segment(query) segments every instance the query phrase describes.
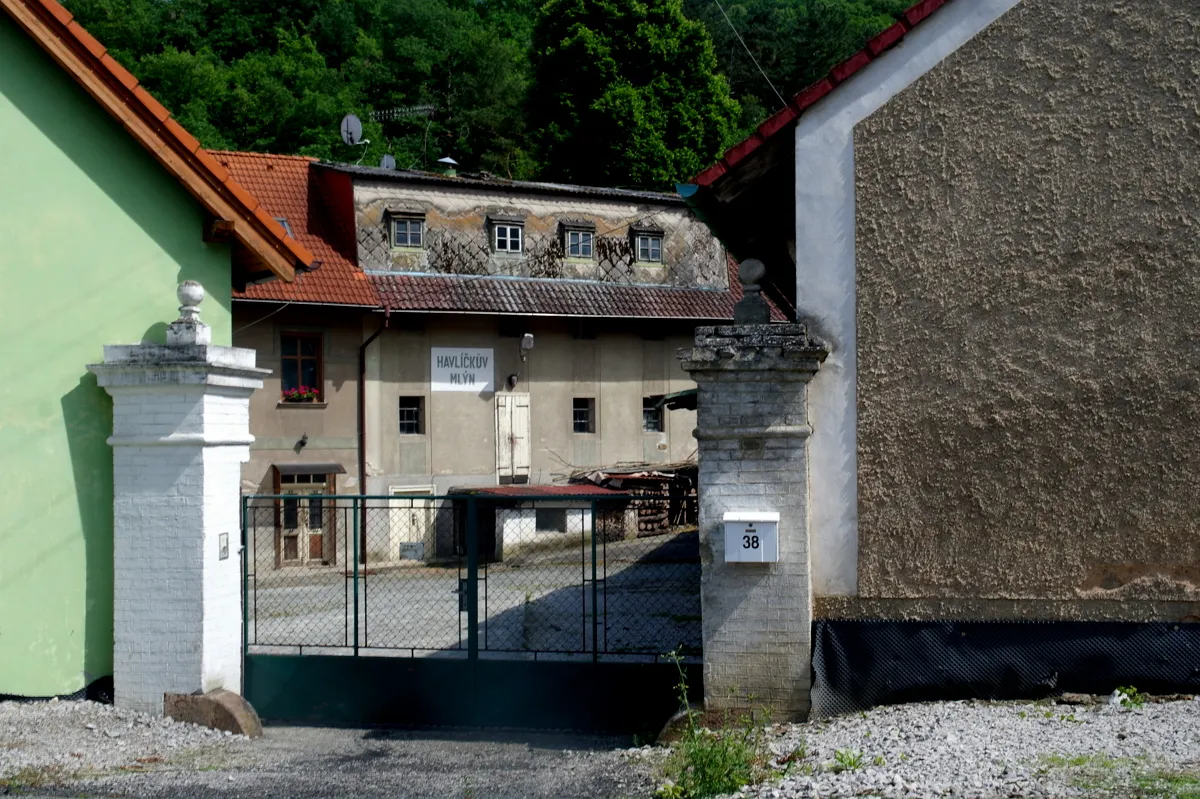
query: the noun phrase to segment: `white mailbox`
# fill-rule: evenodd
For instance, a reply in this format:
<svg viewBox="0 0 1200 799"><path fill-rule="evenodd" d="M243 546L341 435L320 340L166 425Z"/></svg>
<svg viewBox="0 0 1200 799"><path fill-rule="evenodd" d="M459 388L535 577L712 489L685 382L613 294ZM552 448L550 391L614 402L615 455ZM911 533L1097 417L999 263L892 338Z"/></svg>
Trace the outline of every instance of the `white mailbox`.
<svg viewBox="0 0 1200 799"><path fill-rule="evenodd" d="M779 562L778 534L779 512L729 512L724 514L725 540L725 562Z"/></svg>

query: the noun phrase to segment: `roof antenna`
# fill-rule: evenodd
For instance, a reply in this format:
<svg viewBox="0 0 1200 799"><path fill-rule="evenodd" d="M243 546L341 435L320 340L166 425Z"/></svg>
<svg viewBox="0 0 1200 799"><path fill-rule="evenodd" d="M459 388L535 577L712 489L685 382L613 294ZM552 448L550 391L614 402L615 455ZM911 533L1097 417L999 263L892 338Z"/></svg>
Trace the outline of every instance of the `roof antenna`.
<svg viewBox="0 0 1200 799"><path fill-rule="evenodd" d="M340 126L340 131L343 142L349 146L363 146L364 148L358 160L354 165L359 165L365 155L365 145L370 143L370 139L362 139L362 124L359 118L353 114L346 114L341 121Z"/></svg>
<svg viewBox="0 0 1200 799"><path fill-rule="evenodd" d="M782 107L786 107L789 103L783 97L773 84L763 69L754 57L741 36L736 29L719 0L714 0L723 17L749 57L777 97L780 101Z"/></svg>

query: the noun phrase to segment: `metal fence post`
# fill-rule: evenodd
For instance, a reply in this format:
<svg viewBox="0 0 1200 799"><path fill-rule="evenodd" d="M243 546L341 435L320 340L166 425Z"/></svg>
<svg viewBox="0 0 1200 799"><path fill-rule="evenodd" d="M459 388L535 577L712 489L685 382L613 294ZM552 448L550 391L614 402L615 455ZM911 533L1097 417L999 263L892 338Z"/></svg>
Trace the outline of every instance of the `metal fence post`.
<svg viewBox="0 0 1200 799"><path fill-rule="evenodd" d="M598 518L597 514L598 504L596 500L592 500L591 505L591 570L592 592L592 656L593 662L598 662L598 612L597 553Z"/></svg>
<svg viewBox="0 0 1200 799"><path fill-rule="evenodd" d="M355 656L359 656L359 565L360 551L359 539L360 527L359 500L356 496L352 501L353 505L353 578L352 582L353 598L353 651Z"/></svg>
<svg viewBox="0 0 1200 799"><path fill-rule="evenodd" d="M479 552L478 510L476 497L469 496L466 501L465 531L467 555L467 606L468 624L467 639L469 660L474 661L478 659L478 586Z"/></svg>
<svg viewBox="0 0 1200 799"><path fill-rule="evenodd" d="M241 550L243 578L242 595L242 639L241 676L242 680L241 693L245 696L246 680L246 669L249 639L248 626L249 590L248 582L249 568L249 553L248 546L249 542L248 511L249 497L242 495L241 500Z"/></svg>

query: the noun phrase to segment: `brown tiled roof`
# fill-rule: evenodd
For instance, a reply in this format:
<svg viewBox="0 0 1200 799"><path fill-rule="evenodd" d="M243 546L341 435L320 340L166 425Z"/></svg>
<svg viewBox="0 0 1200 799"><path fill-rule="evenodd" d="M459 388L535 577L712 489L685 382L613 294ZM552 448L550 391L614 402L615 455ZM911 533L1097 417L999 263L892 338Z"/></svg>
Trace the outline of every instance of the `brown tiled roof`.
<svg viewBox="0 0 1200 799"><path fill-rule="evenodd" d="M898 44L907 33L950 0L921 0L905 11L898 22L869 41L867 46L834 68L823 78L797 94L790 103L763 122L752 135L729 149L719 161L696 175L690 182L703 187L710 186L772 138L792 128L804 111L828 94L880 55Z"/></svg>
<svg viewBox="0 0 1200 799"><path fill-rule="evenodd" d="M744 296L736 275L736 264L729 258L731 290L665 287L595 282L577 280L390 274L372 274L370 278L386 309L401 311L467 312L584 317L717 320L733 319L733 306ZM775 321L786 321L786 316L772 304L772 316Z"/></svg>
<svg viewBox="0 0 1200 799"><path fill-rule="evenodd" d="M314 255L286 234L283 228L259 208L259 201L242 187L200 145L110 54L56 0L0 0L0 7L127 130L217 218L231 224L234 238L259 262L280 278L291 281L295 269L310 267Z"/></svg>
<svg viewBox="0 0 1200 799"><path fill-rule="evenodd" d="M378 307L380 302L365 275L331 244L328 227L332 222L322 197L310 184L311 176L309 166L315 159L298 156L285 156L243 152L213 151L215 160L259 198L264 208L272 217L285 219L295 238L315 255L319 262L314 271L300 275L290 284L275 282L249 286L243 291L233 293L236 298Z"/></svg>
<svg viewBox="0 0 1200 799"><path fill-rule="evenodd" d="M266 213L286 220L296 239L318 256L319 266L288 284L276 282L250 286L233 296L239 299L380 307L397 311L451 312L596 317L725 320L733 318L733 305L743 297L734 262L729 259L730 290L663 287L570 280L390 273L366 275L332 243L341 239L331 227L334 216L321 193L311 158L214 150L215 159L260 198ZM786 316L772 305L773 319L786 322Z"/></svg>

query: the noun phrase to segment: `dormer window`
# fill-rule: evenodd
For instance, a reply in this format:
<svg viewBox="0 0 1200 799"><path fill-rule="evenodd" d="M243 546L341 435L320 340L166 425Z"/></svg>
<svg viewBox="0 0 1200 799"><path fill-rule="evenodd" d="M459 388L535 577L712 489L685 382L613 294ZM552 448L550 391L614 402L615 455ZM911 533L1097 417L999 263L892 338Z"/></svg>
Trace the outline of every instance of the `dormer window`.
<svg viewBox="0 0 1200 799"><path fill-rule="evenodd" d="M588 220L564 220L560 222L560 230L562 237L562 244L565 256L569 259L593 259L595 249L595 223Z"/></svg>
<svg viewBox="0 0 1200 799"><path fill-rule="evenodd" d="M493 244L495 252L519 254L523 251L523 228L519 223L507 222L497 222L493 224Z"/></svg>
<svg viewBox="0 0 1200 799"><path fill-rule="evenodd" d="M591 258L593 254L594 242L594 233L590 231L576 230L566 230L566 253L569 258Z"/></svg>
<svg viewBox="0 0 1200 799"><path fill-rule="evenodd" d="M658 263L662 262L662 234L641 233L636 236L637 259L639 262Z"/></svg>
<svg viewBox="0 0 1200 799"><path fill-rule="evenodd" d="M424 248L424 218L413 216L391 216L391 247L396 248Z"/></svg>

